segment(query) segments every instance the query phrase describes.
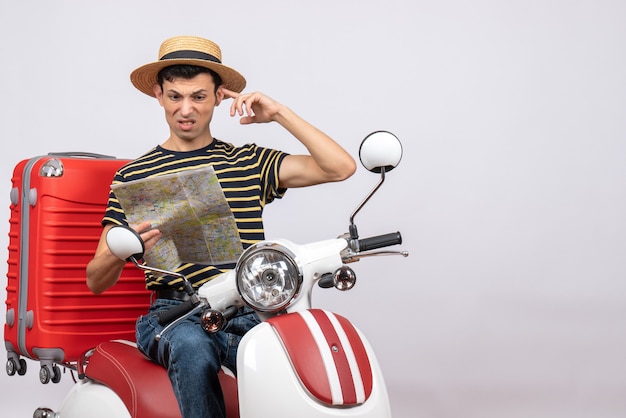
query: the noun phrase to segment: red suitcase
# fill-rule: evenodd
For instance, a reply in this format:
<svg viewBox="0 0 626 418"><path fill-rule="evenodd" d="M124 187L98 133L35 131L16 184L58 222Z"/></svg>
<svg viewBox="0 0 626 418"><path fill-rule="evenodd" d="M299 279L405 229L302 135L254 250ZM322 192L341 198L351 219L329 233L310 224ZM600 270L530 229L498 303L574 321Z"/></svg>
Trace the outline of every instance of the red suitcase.
<svg viewBox="0 0 626 418"><path fill-rule="evenodd" d="M101 342L113 339L135 340L135 321L149 306L150 294L145 288L143 273L129 264L116 285L101 295L93 295L85 284L85 268L95 251L101 232L101 222L108 198L110 184L116 170L127 161L106 156L81 153L59 153L22 160L14 169L12 181L7 280L6 320L4 335L8 357L6 367L8 375L26 373L26 362L23 357L40 361L40 379L43 383L60 381L60 366L75 368L84 353Z"/></svg>

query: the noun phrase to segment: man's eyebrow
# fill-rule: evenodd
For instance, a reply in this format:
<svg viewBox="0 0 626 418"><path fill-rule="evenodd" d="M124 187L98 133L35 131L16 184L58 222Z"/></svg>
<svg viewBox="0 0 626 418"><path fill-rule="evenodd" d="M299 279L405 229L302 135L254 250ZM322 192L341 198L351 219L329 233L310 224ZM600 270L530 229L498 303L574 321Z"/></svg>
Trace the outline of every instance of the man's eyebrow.
<svg viewBox="0 0 626 418"><path fill-rule="evenodd" d="M191 95L195 95L203 93L205 93L209 90L203 88L192 92ZM178 95L182 95L181 93L174 89L169 89L167 90L169 93L173 93Z"/></svg>

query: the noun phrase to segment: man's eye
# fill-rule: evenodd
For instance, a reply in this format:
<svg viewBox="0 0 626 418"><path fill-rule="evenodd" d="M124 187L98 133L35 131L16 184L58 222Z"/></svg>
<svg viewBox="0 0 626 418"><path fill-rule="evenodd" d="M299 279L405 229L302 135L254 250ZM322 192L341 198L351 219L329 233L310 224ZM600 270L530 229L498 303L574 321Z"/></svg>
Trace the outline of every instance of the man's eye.
<svg viewBox="0 0 626 418"><path fill-rule="evenodd" d="M173 101L174 101L178 100L180 96L176 95L169 95L169 99Z"/></svg>
<svg viewBox="0 0 626 418"><path fill-rule="evenodd" d="M195 100L199 101L203 101L206 97L205 95L196 95L195 98Z"/></svg>

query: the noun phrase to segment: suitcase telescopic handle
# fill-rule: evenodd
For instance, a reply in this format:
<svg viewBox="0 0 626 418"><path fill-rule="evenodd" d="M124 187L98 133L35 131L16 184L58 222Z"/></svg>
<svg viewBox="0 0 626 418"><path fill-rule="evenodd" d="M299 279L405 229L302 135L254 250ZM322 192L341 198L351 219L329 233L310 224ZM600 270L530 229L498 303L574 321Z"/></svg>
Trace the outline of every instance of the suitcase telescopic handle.
<svg viewBox="0 0 626 418"><path fill-rule="evenodd" d="M116 157L108 155L96 153L84 152L51 152L47 155L52 156L61 157L59 156L68 157L79 157L84 158L105 159L116 159Z"/></svg>

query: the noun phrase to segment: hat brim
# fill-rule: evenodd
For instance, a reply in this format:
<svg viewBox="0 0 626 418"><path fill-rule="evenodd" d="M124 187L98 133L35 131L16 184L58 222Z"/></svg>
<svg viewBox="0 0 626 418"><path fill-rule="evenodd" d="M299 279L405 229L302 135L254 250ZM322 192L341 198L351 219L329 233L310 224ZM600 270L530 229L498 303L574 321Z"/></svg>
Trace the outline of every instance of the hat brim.
<svg viewBox="0 0 626 418"><path fill-rule="evenodd" d="M130 78L133 85L142 92L155 98L154 87L157 83L157 76L159 71L166 67L176 65L192 65L207 68L215 72L221 77L224 87L238 93L242 91L246 85L246 80L240 73L233 69L222 64L199 59L169 59L155 62L141 66L136 69L131 73Z"/></svg>

